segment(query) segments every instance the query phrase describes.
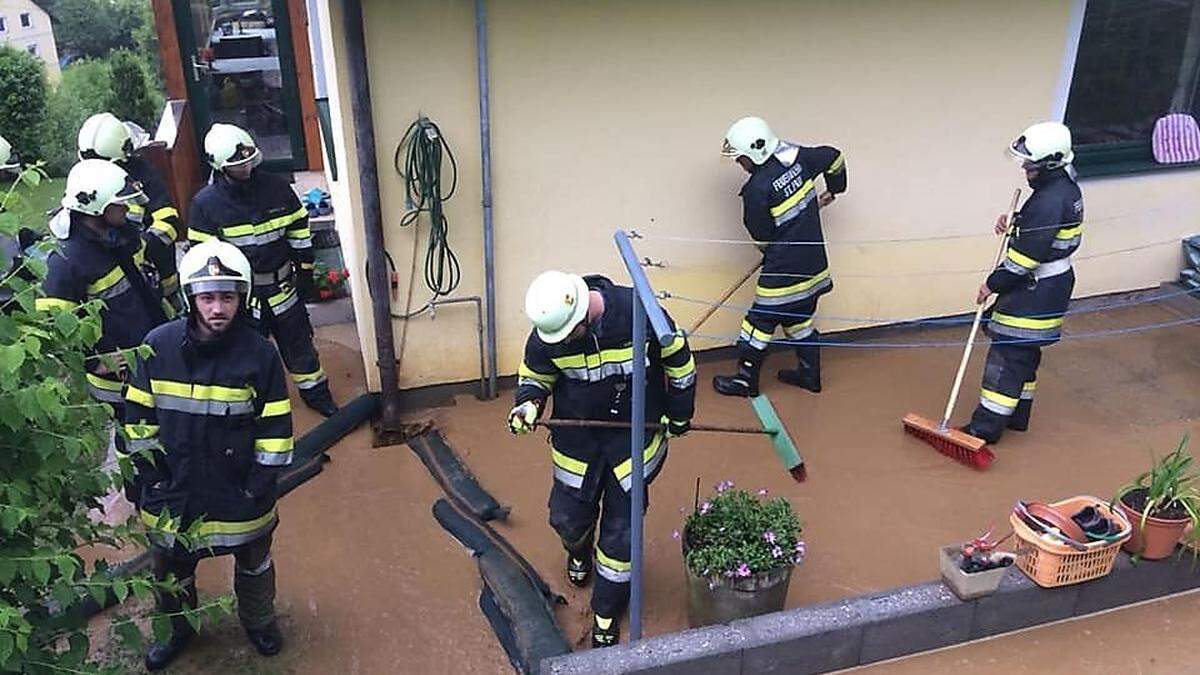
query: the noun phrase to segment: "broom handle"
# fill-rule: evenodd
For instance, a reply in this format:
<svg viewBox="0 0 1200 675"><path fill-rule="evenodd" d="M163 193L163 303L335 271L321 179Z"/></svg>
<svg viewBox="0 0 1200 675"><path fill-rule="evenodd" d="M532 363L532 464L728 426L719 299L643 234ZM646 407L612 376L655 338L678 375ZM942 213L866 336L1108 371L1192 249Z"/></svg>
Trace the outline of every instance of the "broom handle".
<svg viewBox="0 0 1200 675"><path fill-rule="evenodd" d="M629 429L632 425L628 422L604 420L566 419L551 419L537 422L538 425L552 428L557 427L584 428L602 428ZM725 433L774 435L773 432L761 428L749 427L720 426L700 424L691 424L690 431ZM660 431L666 428L662 423L646 422L645 428Z"/></svg>
<svg viewBox="0 0 1200 675"><path fill-rule="evenodd" d="M971 329L957 372L949 399L940 426L943 430L948 428L949 421L959 393L984 310L987 302L979 304L975 312ZM1008 229L1002 239L994 264L993 269L1001 263L1006 252L1013 219L1022 190L1018 188L1014 193L1007 218Z"/></svg>
<svg viewBox="0 0 1200 675"><path fill-rule="evenodd" d="M702 325L742 287L761 267L763 263L761 260L734 284L728 288L718 301L712 304L693 324L687 331L688 336L695 334ZM818 196L818 201L830 193L826 192Z"/></svg>

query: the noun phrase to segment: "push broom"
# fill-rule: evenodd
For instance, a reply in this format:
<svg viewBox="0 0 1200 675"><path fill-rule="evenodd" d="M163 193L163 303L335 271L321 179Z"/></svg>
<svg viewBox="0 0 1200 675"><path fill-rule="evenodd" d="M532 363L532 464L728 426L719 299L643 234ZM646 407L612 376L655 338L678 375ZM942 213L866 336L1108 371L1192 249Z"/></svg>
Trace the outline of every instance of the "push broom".
<svg viewBox="0 0 1200 675"><path fill-rule="evenodd" d="M803 459L772 404L764 394L751 398L751 404L760 423L760 427L720 426L693 423L689 431L702 432L740 434L757 434L769 436L774 450L784 467L798 483L806 480L807 474ZM608 428L629 429L631 424L627 422L599 420L567 419L549 419L537 422L539 426L554 428ZM660 431L666 428L664 424L647 422L645 425L648 430Z"/></svg>
<svg viewBox="0 0 1200 675"><path fill-rule="evenodd" d="M984 440L950 427L949 423L961 386L985 308L985 303L980 303L976 310L970 332L941 422L939 423L911 412L904 416L902 422L906 432L924 441L943 454L969 466L985 470L996 459ZM1006 252L1010 234L1006 232L1002 239L993 269L1001 263ZM1021 192L1018 188L1014 193L1007 220L1010 231Z"/></svg>

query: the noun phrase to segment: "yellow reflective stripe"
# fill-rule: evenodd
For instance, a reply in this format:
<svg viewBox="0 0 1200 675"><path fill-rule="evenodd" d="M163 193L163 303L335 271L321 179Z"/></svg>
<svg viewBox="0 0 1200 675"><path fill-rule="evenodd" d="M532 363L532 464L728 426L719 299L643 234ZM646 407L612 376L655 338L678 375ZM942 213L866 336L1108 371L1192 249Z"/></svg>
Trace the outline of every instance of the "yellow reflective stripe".
<svg viewBox="0 0 1200 675"><path fill-rule="evenodd" d="M293 438L289 437L285 438L261 438L255 439L254 448L256 452L273 453L284 453L292 451L294 444Z"/></svg>
<svg viewBox="0 0 1200 675"><path fill-rule="evenodd" d="M252 520L240 522L207 520L200 525L198 535L202 537L214 535L232 535L249 533L259 529L266 525L276 518L276 507L273 506L266 514ZM159 516L144 510L140 510L140 518L145 526L169 533L178 533L178 517L173 518L160 529L156 525Z"/></svg>
<svg viewBox="0 0 1200 675"><path fill-rule="evenodd" d="M1019 402L1018 398L1007 396L1003 394L986 389L981 389L981 396L984 398L992 401L1006 407L1016 407Z"/></svg>
<svg viewBox="0 0 1200 675"><path fill-rule="evenodd" d="M664 436L662 432L659 432L654 435L649 444L644 450L643 455L643 462L648 464L660 449ZM614 472L618 481L623 480L631 474L632 470L632 460L628 458L614 468Z"/></svg>
<svg viewBox="0 0 1200 675"><path fill-rule="evenodd" d="M289 230L286 236L291 239L306 239L311 237L311 230L308 226L301 229Z"/></svg>
<svg viewBox="0 0 1200 675"><path fill-rule="evenodd" d="M631 562L627 561L621 561L610 557L604 553L597 544L596 553L598 563L603 565L618 572L626 572L631 570Z"/></svg>
<svg viewBox="0 0 1200 675"><path fill-rule="evenodd" d="M695 371L695 362L694 357L689 357L688 361L682 366L674 367L668 366L664 366L664 371L667 377L679 379Z"/></svg>
<svg viewBox="0 0 1200 675"><path fill-rule="evenodd" d="M291 373L290 375L294 382L299 383L318 380L326 376L322 368L319 368L318 370L311 373Z"/></svg>
<svg viewBox="0 0 1200 675"><path fill-rule="evenodd" d="M285 415L290 414L291 410L290 400L286 399L267 402L264 406L260 417L268 417Z"/></svg>
<svg viewBox="0 0 1200 675"><path fill-rule="evenodd" d="M518 373L519 377L532 379L543 383L552 385L557 381L558 374L543 374L533 370L527 366L523 361L519 367Z"/></svg>
<svg viewBox="0 0 1200 675"><path fill-rule="evenodd" d="M831 174L836 173L842 170L844 166L844 157L840 152L825 172L827 174Z"/></svg>
<svg viewBox="0 0 1200 675"><path fill-rule="evenodd" d="M784 332L795 332L806 328L812 325L814 321L813 317L797 323L784 326Z"/></svg>
<svg viewBox="0 0 1200 675"><path fill-rule="evenodd" d="M314 263L310 262L301 262L299 266L301 269L305 269L310 270L314 268Z"/></svg>
<svg viewBox="0 0 1200 675"><path fill-rule="evenodd" d="M153 395L138 388L131 384L126 386L125 395L126 400L136 403L144 407L151 408L155 407L155 403Z"/></svg>
<svg viewBox="0 0 1200 675"><path fill-rule="evenodd" d="M568 456L562 453L556 449L552 448L552 460L555 465L571 473L581 476L585 475L588 467L587 463Z"/></svg>
<svg viewBox="0 0 1200 675"><path fill-rule="evenodd" d="M286 290L269 297L267 301L269 306L273 308L288 300L294 293L290 290Z"/></svg>
<svg viewBox="0 0 1200 675"><path fill-rule="evenodd" d="M78 307L78 303L68 300L60 298L47 297L45 298L39 298L35 299L35 309L42 311L59 310L68 311L72 311Z"/></svg>
<svg viewBox="0 0 1200 675"><path fill-rule="evenodd" d="M154 220L150 226L150 229L159 231L172 240L176 239L177 233L175 229L171 224L161 220Z"/></svg>
<svg viewBox="0 0 1200 675"><path fill-rule="evenodd" d="M1057 239L1069 240L1081 235L1083 224L1080 223L1073 226L1061 228L1057 231L1056 236Z"/></svg>
<svg viewBox="0 0 1200 675"><path fill-rule="evenodd" d="M173 274L163 278L161 284L164 290L169 289L174 289L178 287L178 274Z"/></svg>
<svg viewBox="0 0 1200 675"><path fill-rule="evenodd" d="M682 349L686 344L686 339L682 334L677 334L669 345L662 347L661 356L667 359Z"/></svg>
<svg viewBox="0 0 1200 675"><path fill-rule="evenodd" d="M113 286L125 278L125 273L119 266L114 268L94 282L88 285L87 292L94 295L99 294Z"/></svg>
<svg viewBox="0 0 1200 675"><path fill-rule="evenodd" d="M806 280L789 286L777 288L772 288L760 286L756 286L756 294L763 297L781 297L804 291L814 287L829 278L830 274L829 269L825 269Z"/></svg>
<svg viewBox="0 0 1200 675"><path fill-rule="evenodd" d="M1038 319L1013 316L997 312L993 312L992 321L1007 326L1036 330L1042 330L1060 327L1064 322L1064 317L1050 318L1042 318Z"/></svg>
<svg viewBox="0 0 1200 675"><path fill-rule="evenodd" d="M1008 259L1025 268L1031 270L1036 268L1040 263L1036 260L1028 256L1013 248L1009 248L1007 252Z"/></svg>
<svg viewBox="0 0 1200 675"><path fill-rule="evenodd" d="M254 235L256 229L253 224L242 224L240 225L226 226L221 228L222 235L226 237L237 237Z"/></svg>
<svg viewBox="0 0 1200 675"><path fill-rule="evenodd" d="M1024 383L1023 387L1023 391L1030 392L1036 390L1037 386L1036 380L1034 381Z"/></svg>
<svg viewBox="0 0 1200 675"><path fill-rule="evenodd" d="M98 389L120 392L124 386L122 382L108 379L91 373L86 373L85 378L89 384Z"/></svg>
<svg viewBox="0 0 1200 675"><path fill-rule="evenodd" d="M193 241L200 242L215 239L215 235L192 228L188 228L188 238Z"/></svg>
<svg viewBox="0 0 1200 675"><path fill-rule="evenodd" d="M152 438L157 436L160 427L156 424L140 423L128 424L124 425L124 430L127 437L132 440L140 440Z"/></svg>
<svg viewBox="0 0 1200 675"><path fill-rule="evenodd" d="M178 211L172 206L164 206L152 212L151 217L156 220L163 220L172 217L178 217L179 215Z"/></svg>
<svg viewBox="0 0 1200 675"><path fill-rule="evenodd" d="M777 217L785 213L802 201L805 197L814 187L814 183L810 180L805 182L799 190L779 204L770 208L770 213L773 217Z"/></svg>
<svg viewBox="0 0 1200 675"><path fill-rule="evenodd" d="M762 341L771 341L774 333L762 331L753 326L749 321L744 319L741 325L741 330L747 334L753 339L756 339Z"/></svg>
<svg viewBox="0 0 1200 675"><path fill-rule="evenodd" d="M554 357L550 360L560 369L575 368L595 368L605 363L622 363L633 359L633 348L631 346L626 348L608 349L602 350L597 354L593 353L585 354L581 353L558 357Z"/></svg>
<svg viewBox="0 0 1200 675"><path fill-rule="evenodd" d="M292 224L307 216L307 210L302 206L294 211L259 224L255 226L256 233L261 234L267 233Z"/></svg>
<svg viewBox="0 0 1200 675"><path fill-rule="evenodd" d="M228 402L249 401L255 393L252 387L245 387L235 388L216 385L198 385L182 382L164 380L150 379L150 385L153 393L198 400L206 400Z"/></svg>

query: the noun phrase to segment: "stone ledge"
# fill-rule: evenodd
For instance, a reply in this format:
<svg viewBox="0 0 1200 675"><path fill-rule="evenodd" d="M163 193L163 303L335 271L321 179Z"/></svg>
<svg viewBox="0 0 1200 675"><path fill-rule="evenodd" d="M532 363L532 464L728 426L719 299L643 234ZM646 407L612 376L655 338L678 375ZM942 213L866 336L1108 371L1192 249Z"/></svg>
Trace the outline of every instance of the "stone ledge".
<svg viewBox="0 0 1200 675"><path fill-rule="evenodd" d="M728 625L711 626L645 639L634 645L584 651L547 659L541 663L541 672L557 675L593 673L701 673L705 674L822 673L880 661L1036 626L1044 623L1078 617L1200 588L1200 564L1187 551L1166 560L1134 562L1121 552L1110 575L1094 581L1053 589L1040 588L1015 568L1008 571L996 593L967 603L959 600L939 581L735 621Z"/></svg>

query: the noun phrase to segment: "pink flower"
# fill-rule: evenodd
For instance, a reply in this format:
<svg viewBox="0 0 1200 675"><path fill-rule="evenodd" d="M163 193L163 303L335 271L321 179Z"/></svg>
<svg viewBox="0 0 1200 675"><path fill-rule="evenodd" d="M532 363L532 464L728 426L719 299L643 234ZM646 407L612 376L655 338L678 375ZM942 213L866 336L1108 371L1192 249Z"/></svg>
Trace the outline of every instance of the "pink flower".
<svg viewBox="0 0 1200 675"><path fill-rule="evenodd" d="M718 493L722 493L734 487L734 483L729 480L724 480L715 485L715 489Z"/></svg>
<svg viewBox="0 0 1200 675"><path fill-rule="evenodd" d="M678 540L680 539L680 534L679 530L674 530L672 535L673 539Z"/></svg>
<svg viewBox="0 0 1200 675"><path fill-rule="evenodd" d="M735 571L735 575L740 578L750 577L752 573L750 569L747 564L743 562Z"/></svg>
<svg viewBox="0 0 1200 675"><path fill-rule="evenodd" d="M769 530L763 533L763 537L765 541L772 544L776 544L776 536L774 532Z"/></svg>
<svg viewBox="0 0 1200 675"><path fill-rule="evenodd" d="M797 541L795 545L794 551L797 565L806 555L806 546L805 542L801 541Z"/></svg>
<svg viewBox="0 0 1200 675"><path fill-rule="evenodd" d="M761 497L767 496L769 492L770 491L766 488L761 488L763 489L758 490L756 494Z"/></svg>
<svg viewBox="0 0 1200 675"><path fill-rule="evenodd" d="M774 558L780 558L783 554L783 550L778 546L774 546L771 552Z"/></svg>
<svg viewBox="0 0 1200 675"><path fill-rule="evenodd" d="M701 503L699 511L700 515L705 515L711 510L712 506L710 502L706 501Z"/></svg>

